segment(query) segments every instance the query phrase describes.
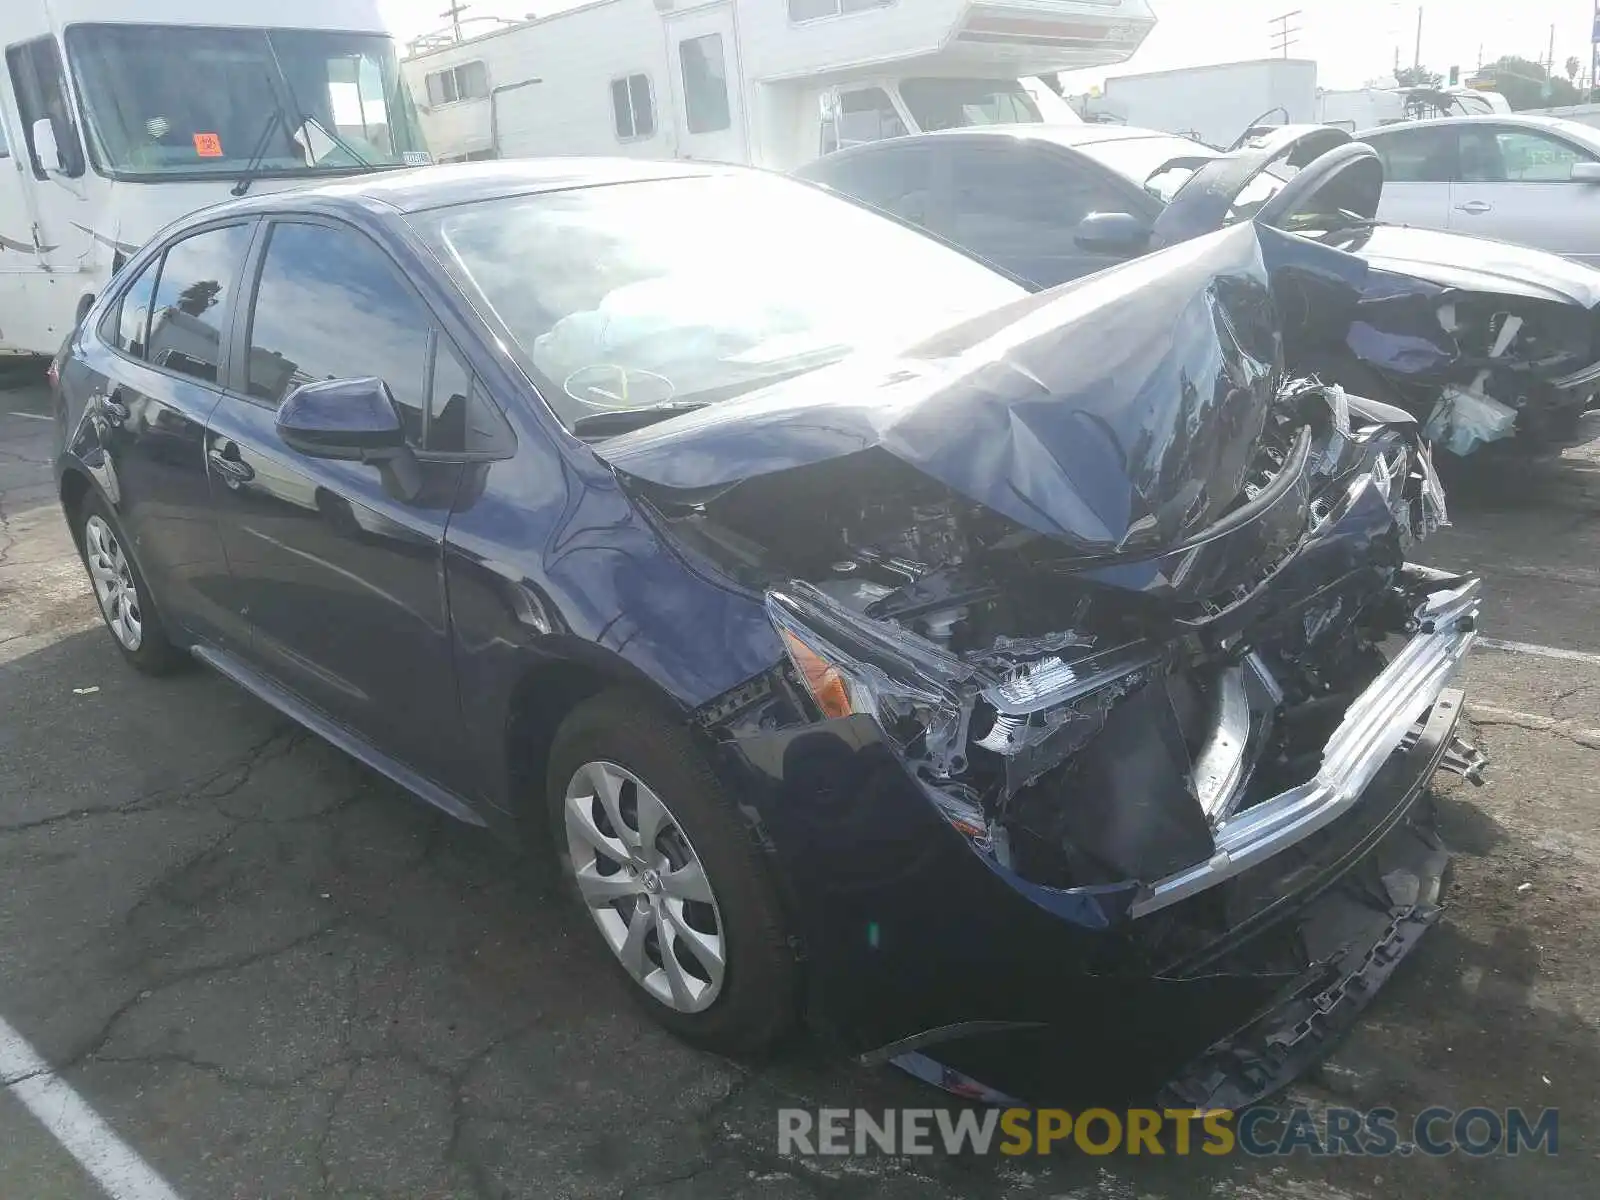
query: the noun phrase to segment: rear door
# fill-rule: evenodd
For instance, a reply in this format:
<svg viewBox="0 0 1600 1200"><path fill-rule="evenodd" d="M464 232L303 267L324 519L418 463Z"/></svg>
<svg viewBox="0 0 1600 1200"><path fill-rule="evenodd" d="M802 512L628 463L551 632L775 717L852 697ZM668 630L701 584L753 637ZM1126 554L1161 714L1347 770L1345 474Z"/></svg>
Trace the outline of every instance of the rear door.
<svg viewBox="0 0 1600 1200"><path fill-rule="evenodd" d="M234 340L239 351L226 395L211 416L206 437L214 507L256 667L313 707L423 774L449 787L461 743L442 566L442 543L462 464L429 454L429 446L460 436L467 390L449 347L441 348L429 311L390 257L364 234L344 224L279 218L264 230L252 258L249 304ZM287 447L276 430L277 407L294 388L309 381L377 376L389 385L415 452L414 473L400 463L371 464L310 458Z"/></svg>
<svg viewBox="0 0 1600 1200"><path fill-rule="evenodd" d="M1421 125L1361 135L1377 151L1384 164L1385 180L1377 217L1382 222L1442 230L1451 228L1451 188L1456 169L1457 141L1454 127L1449 125Z"/></svg>
<svg viewBox="0 0 1600 1200"><path fill-rule="evenodd" d="M226 336L253 230L251 221L209 227L178 240L140 270L106 310L93 337L84 339L86 364L95 372L79 437L96 442L110 466L101 475L167 623L196 639L237 646L246 640L229 593L230 577L210 505L204 437L206 422L221 398L219 379L226 361ZM92 447L81 440L75 448L80 458L90 459Z"/></svg>
<svg viewBox="0 0 1600 1200"><path fill-rule="evenodd" d="M675 111L675 144L678 158L745 163L749 157L737 36L731 3L719 3L682 15L665 17L670 73Z"/></svg>
<svg viewBox="0 0 1600 1200"><path fill-rule="evenodd" d="M1047 288L1101 270L1123 259L1083 250L1076 242L1077 225L1091 212L1128 212L1131 208L1128 197L1098 167L1028 140L986 137L952 144L949 150L948 191L936 205L939 213L927 223L934 232L1009 271Z"/></svg>
<svg viewBox="0 0 1600 1200"><path fill-rule="evenodd" d="M1596 163L1596 156L1585 147L1544 130L1476 122L1459 126L1457 178L1452 187L1450 227L1453 231L1522 244L1600 264L1600 184L1572 180L1572 169L1579 163Z"/></svg>

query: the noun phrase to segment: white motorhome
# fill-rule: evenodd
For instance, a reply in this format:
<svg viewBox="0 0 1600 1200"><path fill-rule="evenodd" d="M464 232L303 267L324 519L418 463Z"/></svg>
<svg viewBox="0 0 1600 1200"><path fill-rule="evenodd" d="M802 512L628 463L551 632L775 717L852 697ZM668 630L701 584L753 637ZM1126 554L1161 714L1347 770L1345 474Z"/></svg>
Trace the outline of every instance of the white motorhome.
<svg viewBox="0 0 1600 1200"><path fill-rule="evenodd" d="M417 44L404 65L431 146L442 159L595 153L719 160L791 169L837 146L949 126L1045 120L1040 103L1064 115L1068 110L1034 76L1127 61L1156 23L1144 0L597 0L584 6L439 47L435 39Z"/></svg>
<svg viewBox="0 0 1600 1200"><path fill-rule="evenodd" d="M206 0L0 0L0 44L5 54L0 91L0 353L53 353L85 307L124 259L169 221L224 199L245 179L259 189L282 189L323 178L427 160L420 127L401 76L396 49L372 0L280 0L222 5Z"/></svg>

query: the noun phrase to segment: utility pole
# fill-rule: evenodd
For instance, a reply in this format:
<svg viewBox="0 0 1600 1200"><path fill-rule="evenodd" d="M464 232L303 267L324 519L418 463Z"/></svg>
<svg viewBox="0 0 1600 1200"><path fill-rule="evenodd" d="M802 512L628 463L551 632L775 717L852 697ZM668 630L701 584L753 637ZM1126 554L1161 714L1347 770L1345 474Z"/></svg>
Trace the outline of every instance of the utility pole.
<svg viewBox="0 0 1600 1200"><path fill-rule="evenodd" d="M1600 87L1600 0L1596 0L1594 21L1592 27L1591 88ZM1585 99L1590 99L1586 94Z"/></svg>
<svg viewBox="0 0 1600 1200"><path fill-rule="evenodd" d="M459 0L451 0L451 7L440 15L450 21L453 33L454 41L458 42L462 41L462 14L471 6Z"/></svg>
<svg viewBox="0 0 1600 1200"><path fill-rule="evenodd" d="M1290 21L1302 17L1302 10L1295 10L1269 19L1269 25L1277 27L1272 32L1274 50L1280 53L1283 58L1287 58L1290 47L1298 41L1297 35L1302 31L1300 26L1290 26ZM1600 13L1600 0L1596 0L1597 4L1597 13Z"/></svg>
<svg viewBox="0 0 1600 1200"><path fill-rule="evenodd" d="M1414 60L1414 68L1419 71L1421 66L1421 46L1423 27L1423 21L1424 9L1420 5L1418 9L1417 27Z"/></svg>

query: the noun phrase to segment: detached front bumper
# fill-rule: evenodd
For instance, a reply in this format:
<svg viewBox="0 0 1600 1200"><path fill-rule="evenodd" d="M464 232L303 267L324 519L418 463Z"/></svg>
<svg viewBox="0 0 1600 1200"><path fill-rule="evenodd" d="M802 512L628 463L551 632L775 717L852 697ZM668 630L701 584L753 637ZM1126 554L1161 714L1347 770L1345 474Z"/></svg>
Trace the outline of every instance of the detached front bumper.
<svg viewBox="0 0 1600 1200"><path fill-rule="evenodd" d="M1181 901L1233 877L1331 823L1355 805L1389 757L1399 748L1420 713L1432 708L1475 641L1482 582L1474 578L1458 588L1432 595L1417 613L1419 630L1352 706L1326 746L1322 762L1315 779L1220 821L1215 828L1216 851L1210 860L1157 881L1133 903L1132 916L1141 917Z"/></svg>
<svg viewBox="0 0 1600 1200"><path fill-rule="evenodd" d="M746 727L720 741L724 765L783 881L804 948L813 1021L843 1047L872 1061L895 1061L967 1094L1066 1104L1208 1094L1232 1104L1271 1091L1294 1076L1358 1011L1434 916L1444 859L1421 798L1453 741L1462 698L1446 686L1474 640L1480 584L1442 580L1417 611L1410 639L1351 706L1329 739L1314 779L1244 809L1219 808L1211 857L1156 880L1085 888L1050 888L1025 879L954 828L869 718L857 716L787 730Z"/></svg>

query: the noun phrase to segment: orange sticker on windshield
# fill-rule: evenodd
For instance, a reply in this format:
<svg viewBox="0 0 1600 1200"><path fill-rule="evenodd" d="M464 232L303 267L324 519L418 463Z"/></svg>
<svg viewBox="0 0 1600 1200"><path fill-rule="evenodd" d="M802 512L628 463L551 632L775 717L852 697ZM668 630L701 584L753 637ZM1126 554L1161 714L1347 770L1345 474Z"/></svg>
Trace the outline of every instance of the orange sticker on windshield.
<svg viewBox="0 0 1600 1200"><path fill-rule="evenodd" d="M223 157L223 149L218 133L194 133L193 140L197 155L203 157Z"/></svg>

